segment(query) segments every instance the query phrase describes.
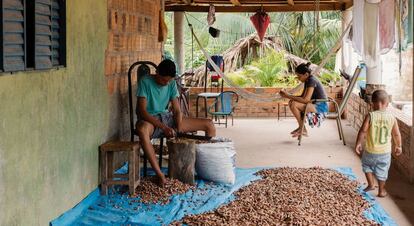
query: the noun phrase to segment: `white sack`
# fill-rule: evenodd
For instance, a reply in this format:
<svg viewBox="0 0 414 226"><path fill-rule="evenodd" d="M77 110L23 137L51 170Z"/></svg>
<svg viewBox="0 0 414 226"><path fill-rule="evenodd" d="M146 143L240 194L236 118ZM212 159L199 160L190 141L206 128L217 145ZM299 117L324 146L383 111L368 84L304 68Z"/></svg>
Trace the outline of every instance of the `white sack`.
<svg viewBox="0 0 414 226"><path fill-rule="evenodd" d="M196 172L199 177L203 179L215 182L233 185L235 182L235 158L236 154L234 144L231 140L227 139L219 138L214 138L213 142L219 140L219 142L212 143L203 143L196 145Z"/></svg>

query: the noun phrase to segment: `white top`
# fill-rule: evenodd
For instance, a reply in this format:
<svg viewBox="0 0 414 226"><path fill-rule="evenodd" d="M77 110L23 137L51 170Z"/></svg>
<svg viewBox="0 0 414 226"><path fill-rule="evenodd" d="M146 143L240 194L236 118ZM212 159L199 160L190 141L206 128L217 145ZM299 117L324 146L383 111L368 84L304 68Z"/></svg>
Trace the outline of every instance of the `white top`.
<svg viewBox="0 0 414 226"><path fill-rule="evenodd" d="M217 97L221 94L219 93L206 92L204 93L199 93L198 96L201 97L209 98L216 97Z"/></svg>

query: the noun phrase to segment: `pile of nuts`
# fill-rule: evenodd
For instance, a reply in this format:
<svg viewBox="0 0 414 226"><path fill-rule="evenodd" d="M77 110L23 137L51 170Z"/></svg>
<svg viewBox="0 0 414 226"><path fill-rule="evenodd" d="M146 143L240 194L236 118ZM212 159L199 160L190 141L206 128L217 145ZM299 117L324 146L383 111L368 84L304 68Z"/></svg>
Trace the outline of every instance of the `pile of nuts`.
<svg viewBox="0 0 414 226"><path fill-rule="evenodd" d="M158 144L154 144L156 145L153 145L155 151L155 155L156 154L158 155L160 151L160 145ZM168 155L168 148L167 146L163 146L162 153L162 155Z"/></svg>
<svg viewBox="0 0 414 226"><path fill-rule="evenodd" d="M137 187L135 191L135 196L139 196L141 199L140 201L146 204L152 204L159 203L163 205L168 204L172 195L181 194L185 193L191 189L195 189L195 187L181 182L175 179L167 178L167 181L163 187L161 187L156 183L158 178L154 177L149 177L141 180L140 184Z"/></svg>
<svg viewBox="0 0 414 226"><path fill-rule="evenodd" d="M237 191L235 200L215 210L203 214L186 216L179 222L173 222L172 225L182 225L183 223L189 225L378 225L377 223L367 219L363 216L363 211L369 208L369 204L357 191L358 183L349 179L344 175L334 170L318 168L287 168L266 169L256 173L263 178Z"/></svg>

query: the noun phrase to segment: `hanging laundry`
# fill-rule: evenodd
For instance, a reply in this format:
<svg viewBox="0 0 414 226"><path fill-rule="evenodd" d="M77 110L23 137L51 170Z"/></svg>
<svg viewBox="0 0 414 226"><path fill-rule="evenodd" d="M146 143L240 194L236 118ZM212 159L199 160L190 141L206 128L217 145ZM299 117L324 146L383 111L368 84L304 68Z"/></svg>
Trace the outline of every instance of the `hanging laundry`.
<svg viewBox="0 0 414 226"><path fill-rule="evenodd" d="M401 50L405 50L407 48L408 44L413 42L413 0L398 0L399 4L400 4L397 10L398 10L397 13L401 14L399 15L398 16L399 20L399 24L398 24L400 31L399 29L400 34Z"/></svg>
<svg viewBox="0 0 414 226"><path fill-rule="evenodd" d="M356 50L357 54L358 52L361 56L363 52L363 46L364 16L364 7L365 1L363 0L357 0L353 2L353 10L352 14L353 14L352 35L351 39L353 44L353 48Z"/></svg>
<svg viewBox="0 0 414 226"><path fill-rule="evenodd" d="M353 4L353 17L352 38L353 47L366 61L367 65L370 65L376 62L379 54L384 54L394 47L395 39L395 11L393 10L395 7L395 0L356 0Z"/></svg>
<svg viewBox="0 0 414 226"><path fill-rule="evenodd" d="M161 9L159 12L159 21L158 38L158 42L165 42L167 38L168 29L166 24L165 21L164 17L164 13Z"/></svg>
<svg viewBox="0 0 414 226"><path fill-rule="evenodd" d="M311 128L318 127L320 127L321 123L323 122L326 117L326 114L324 113L316 113L310 112L306 115L308 123Z"/></svg>
<svg viewBox="0 0 414 226"><path fill-rule="evenodd" d="M412 0L404 0L402 1L406 3L405 5L406 5L404 13L403 18L404 35L404 37L406 45L410 44L408 43L413 43L413 32L414 34L413 23L414 11L413 7L414 1ZM404 14L405 15L407 16L404 17Z"/></svg>
<svg viewBox="0 0 414 226"><path fill-rule="evenodd" d="M382 0L380 4L379 5L379 26L380 48L380 53L383 54L387 53L387 52L393 48L395 40L395 9L395 0Z"/></svg>
<svg viewBox="0 0 414 226"><path fill-rule="evenodd" d="M216 20L215 15L215 8L213 4L210 4L209 9L209 11L207 17L207 21L209 26L212 26Z"/></svg>
<svg viewBox="0 0 414 226"><path fill-rule="evenodd" d="M365 62L368 67L372 67L376 66L379 59L379 53L378 36L379 8L379 4L375 3L371 3L365 2L364 6L363 15L363 22L364 30L363 37L363 58Z"/></svg>
<svg viewBox="0 0 414 226"><path fill-rule="evenodd" d="M250 19L252 22L257 32L261 42L262 42L266 32L266 31L270 23L270 18L268 14L265 11L261 10L257 12L257 13L250 17Z"/></svg>

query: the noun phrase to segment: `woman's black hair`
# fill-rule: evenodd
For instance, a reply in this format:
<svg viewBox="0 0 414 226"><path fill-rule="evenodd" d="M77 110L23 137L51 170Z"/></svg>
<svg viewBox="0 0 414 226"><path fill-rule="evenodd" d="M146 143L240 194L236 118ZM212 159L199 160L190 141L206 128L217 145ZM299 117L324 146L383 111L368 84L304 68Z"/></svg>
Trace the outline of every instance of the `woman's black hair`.
<svg viewBox="0 0 414 226"><path fill-rule="evenodd" d="M311 71L310 67L311 63L309 62L305 63L303 63L297 66L295 70L296 73L299 74L303 74L307 73L311 74L312 71Z"/></svg>
<svg viewBox="0 0 414 226"><path fill-rule="evenodd" d="M158 66L156 70L157 74L161 75L159 76L164 76L175 77L176 75L176 67L174 62L168 59L166 59L162 61L161 62Z"/></svg>

